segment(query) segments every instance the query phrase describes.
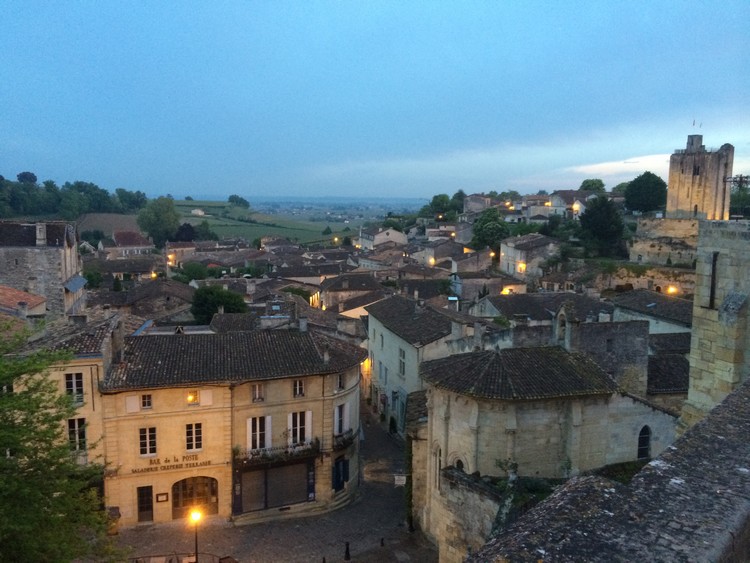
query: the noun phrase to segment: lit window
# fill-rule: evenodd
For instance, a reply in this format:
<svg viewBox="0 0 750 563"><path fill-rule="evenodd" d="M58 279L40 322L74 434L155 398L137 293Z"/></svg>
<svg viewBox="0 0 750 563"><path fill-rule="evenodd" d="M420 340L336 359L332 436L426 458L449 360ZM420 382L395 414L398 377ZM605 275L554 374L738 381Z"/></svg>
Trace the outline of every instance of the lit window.
<svg viewBox="0 0 750 563"><path fill-rule="evenodd" d="M83 388L83 373L72 373L70 374L65 374L66 393L73 401L74 405L79 406L83 404L83 399L84 395Z"/></svg>
<svg viewBox="0 0 750 563"><path fill-rule="evenodd" d="M264 401L264 391L262 382L257 384L251 384L251 396L252 402L260 402Z"/></svg>
<svg viewBox="0 0 750 563"><path fill-rule="evenodd" d="M202 450L202 423L186 424L186 449L190 451Z"/></svg>
<svg viewBox="0 0 750 563"><path fill-rule="evenodd" d="M152 395L150 394L143 394L145 395L141 395L141 408L144 409L151 409L152 407Z"/></svg>
<svg viewBox="0 0 750 563"><path fill-rule="evenodd" d="M147 455L152 455L156 454L156 427L150 427L148 428L139 428L139 439L140 455L144 456Z"/></svg>
<svg viewBox="0 0 750 563"><path fill-rule="evenodd" d="M293 393L294 397L304 397L304 381L302 380L294 380L293 387Z"/></svg>
<svg viewBox="0 0 750 563"><path fill-rule="evenodd" d="M190 390L187 396L187 401L188 405L198 405L200 404L200 400L199 391L197 390Z"/></svg>

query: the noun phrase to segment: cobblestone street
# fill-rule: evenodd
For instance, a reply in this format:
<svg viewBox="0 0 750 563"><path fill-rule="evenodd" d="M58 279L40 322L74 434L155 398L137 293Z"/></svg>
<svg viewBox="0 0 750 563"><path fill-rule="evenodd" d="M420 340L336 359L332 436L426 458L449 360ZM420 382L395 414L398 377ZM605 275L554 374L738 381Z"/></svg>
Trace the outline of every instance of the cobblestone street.
<svg viewBox="0 0 750 563"><path fill-rule="evenodd" d="M359 497L352 504L331 513L281 521L236 526L217 517L204 521L199 527L199 549L201 562L211 563L210 554L220 557L230 556L242 563L344 561L347 541L352 562L409 562L432 563L438 561L436 548L419 532L409 532L405 523L404 488L394 486L393 474L403 471L403 443L391 437L378 425L368 409L363 405L364 440L361 450L364 468ZM192 554L194 538L192 525L185 520L166 524L142 526L121 531L118 538L119 545L130 549L129 558L159 556Z"/></svg>

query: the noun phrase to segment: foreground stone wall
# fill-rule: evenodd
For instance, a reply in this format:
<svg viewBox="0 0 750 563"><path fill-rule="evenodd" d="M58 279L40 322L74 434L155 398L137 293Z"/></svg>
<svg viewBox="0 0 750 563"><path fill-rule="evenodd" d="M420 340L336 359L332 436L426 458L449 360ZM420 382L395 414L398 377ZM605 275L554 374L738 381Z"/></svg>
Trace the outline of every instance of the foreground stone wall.
<svg viewBox="0 0 750 563"><path fill-rule="evenodd" d="M690 360L690 387L682 418L683 429L695 423L750 375L750 258L750 222L700 222L700 252L696 271L697 277L697 286L693 309L693 324Z"/></svg>

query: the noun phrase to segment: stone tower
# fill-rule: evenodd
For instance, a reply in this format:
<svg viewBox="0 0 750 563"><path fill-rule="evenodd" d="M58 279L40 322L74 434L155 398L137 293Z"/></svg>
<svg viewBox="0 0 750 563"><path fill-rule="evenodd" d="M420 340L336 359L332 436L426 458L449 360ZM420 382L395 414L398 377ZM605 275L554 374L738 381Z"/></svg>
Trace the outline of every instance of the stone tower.
<svg viewBox="0 0 750 563"><path fill-rule="evenodd" d="M750 377L750 251L750 222L700 221L697 264L696 269L696 291L694 300L690 360L690 381L688 399L683 408L679 431L684 430L702 418L742 382Z"/></svg>
<svg viewBox="0 0 750 563"><path fill-rule="evenodd" d="M725 144L717 151L707 150L702 143L702 135L688 135L686 150L677 150L671 155L669 173L666 218L692 218L714 220L729 220L730 191L725 179L732 176L734 148L731 144Z"/></svg>

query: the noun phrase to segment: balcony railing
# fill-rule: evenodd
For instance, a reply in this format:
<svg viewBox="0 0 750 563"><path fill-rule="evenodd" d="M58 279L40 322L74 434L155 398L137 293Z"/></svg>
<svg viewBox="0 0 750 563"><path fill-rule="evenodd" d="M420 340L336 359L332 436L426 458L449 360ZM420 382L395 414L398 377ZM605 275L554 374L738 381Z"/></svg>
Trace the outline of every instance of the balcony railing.
<svg viewBox="0 0 750 563"><path fill-rule="evenodd" d="M235 459L240 463L246 466L257 465L262 465L317 456L320 450L320 440L316 438L310 442L296 445L254 449L235 449Z"/></svg>
<svg viewBox="0 0 750 563"><path fill-rule="evenodd" d="M353 429L350 429L339 435L335 435L333 441L333 450L336 451L348 448L350 446L354 443L355 437L355 433Z"/></svg>

